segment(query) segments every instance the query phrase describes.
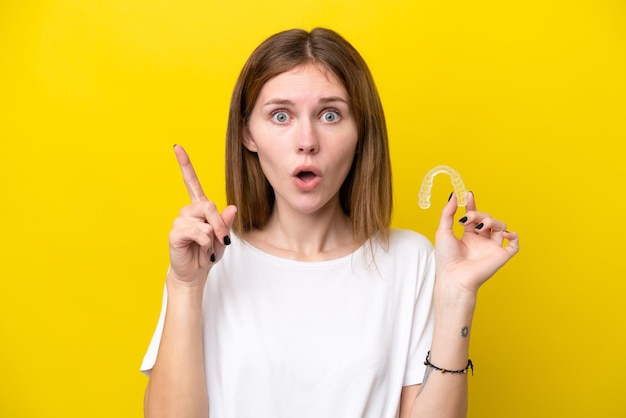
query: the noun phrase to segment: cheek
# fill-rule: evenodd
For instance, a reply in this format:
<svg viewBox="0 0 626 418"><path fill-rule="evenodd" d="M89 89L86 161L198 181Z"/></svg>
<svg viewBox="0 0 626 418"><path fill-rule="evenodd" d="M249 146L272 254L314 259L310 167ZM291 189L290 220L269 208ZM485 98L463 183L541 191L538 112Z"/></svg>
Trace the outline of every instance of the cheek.
<svg viewBox="0 0 626 418"><path fill-rule="evenodd" d="M352 132L348 132L343 136L341 140L336 143L337 145L335 151L338 154L340 154L345 157L356 154L358 138L357 135ZM353 158L348 158L351 160Z"/></svg>
<svg viewBox="0 0 626 418"><path fill-rule="evenodd" d="M335 167L337 175L341 176L345 176L349 171L356 157L354 144L350 144L342 147L333 151L335 158L335 163L332 165Z"/></svg>
<svg viewBox="0 0 626 418"><path fill-rule="evenodd" d="M284 156L280 155L276 150L269 148L267 144L262 144L264 145L258 147L257 155L261 168L266 176L271 176L273 172L281 171L278 169L285 160Z"/></svg>
<svg viewBox="0 0 626 418"><path fill-rule="evenodd" d="M259 157L267 155L271 146L271 141L266 140L269 136L267 130L261 124L255 123L251 121L248 128L248 135L251 140L250 142L254 144L255 151L259 156Z"/></svg>

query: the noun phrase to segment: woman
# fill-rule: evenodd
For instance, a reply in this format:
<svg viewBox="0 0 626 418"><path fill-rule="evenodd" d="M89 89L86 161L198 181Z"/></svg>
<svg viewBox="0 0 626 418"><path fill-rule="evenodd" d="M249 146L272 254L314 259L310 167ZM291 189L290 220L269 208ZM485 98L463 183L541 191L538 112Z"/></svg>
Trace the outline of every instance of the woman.
<svg viewBox="0 0 626 418"><path fill-rule="evenodd" d="M369 70L358 52L335 32L319 28L312 31L290 30L271 36L254 51L243 68L232 97L227 134L227 206L222 212L205 196L186 152L178 145L175 150L192 203L183 208L170 233L170 268L167 275L163 314L141 369L150 375L145 400L145 416L206 417L454 417L466 416L469 337L478 288L518 251L517 234L507 231L504 223L476 210L473 194L468 193L467 213L459 220L466 228L460 240L452 232L457 203L453 194L443 210L434 248L417 232L389 229L392 201L387 134L381 103ZM430 375L431 370L449 371Z"/></svg>

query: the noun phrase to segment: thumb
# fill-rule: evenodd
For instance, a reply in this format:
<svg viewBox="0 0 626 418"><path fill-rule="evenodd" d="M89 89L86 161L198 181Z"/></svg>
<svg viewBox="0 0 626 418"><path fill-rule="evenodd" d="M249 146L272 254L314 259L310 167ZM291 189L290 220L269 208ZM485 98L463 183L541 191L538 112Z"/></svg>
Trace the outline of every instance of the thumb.
<svg viewBox="0 0 626 418"><path fill-rule="evenodd" d="M224 222L228 228L230 230L234 222L237 212L237 207L233 205L229 205L223 210L221 215Z"/></svg>
<svg viewBox="0 0 626 418"><path fill-rule="evenodd" d="M451 197L447 203L442 210L441 217L438 229L438 234L445 233L452 233L452 230L454 222L454 216L457 210L457 196L453 193Z"/></svg>

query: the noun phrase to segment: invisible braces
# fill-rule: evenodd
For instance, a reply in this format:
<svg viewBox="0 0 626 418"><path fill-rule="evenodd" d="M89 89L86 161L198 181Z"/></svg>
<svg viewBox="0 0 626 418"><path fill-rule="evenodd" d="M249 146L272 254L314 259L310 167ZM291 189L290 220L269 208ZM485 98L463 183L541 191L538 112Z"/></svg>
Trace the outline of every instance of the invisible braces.
<svg viewBox="0 0 626 418"><path fill-rule="evenodd" d="M433 185L434 176L440 173L445 173L450 176L455 193L457 197L457 204L462 207L466 206L466 196L467 192L462 179L459 173L451 167L444 165L438 165L426 173L421 186L419 194L419 206L423 209L428 209L430 205L431 190Z"/></svg>

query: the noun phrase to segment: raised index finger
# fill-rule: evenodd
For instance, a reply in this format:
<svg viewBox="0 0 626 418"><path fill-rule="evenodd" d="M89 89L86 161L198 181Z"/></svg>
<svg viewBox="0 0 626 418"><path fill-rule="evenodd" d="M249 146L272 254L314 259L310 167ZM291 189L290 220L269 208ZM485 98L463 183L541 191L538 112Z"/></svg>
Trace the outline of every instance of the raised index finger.
<svg viewBox="0 0 626 418"><path fill-rule="evenodd" d="M183 177L187 190L192 202L203 201L208 200L204 193L198 178L188 155L182 146L175 144L174 149Z"/></svg>

